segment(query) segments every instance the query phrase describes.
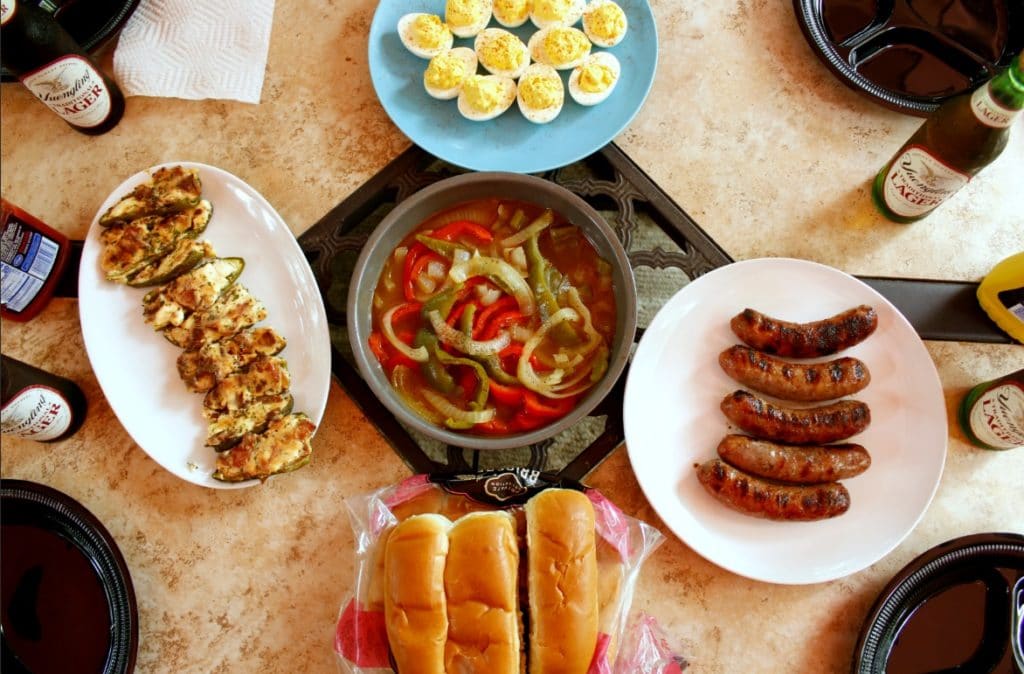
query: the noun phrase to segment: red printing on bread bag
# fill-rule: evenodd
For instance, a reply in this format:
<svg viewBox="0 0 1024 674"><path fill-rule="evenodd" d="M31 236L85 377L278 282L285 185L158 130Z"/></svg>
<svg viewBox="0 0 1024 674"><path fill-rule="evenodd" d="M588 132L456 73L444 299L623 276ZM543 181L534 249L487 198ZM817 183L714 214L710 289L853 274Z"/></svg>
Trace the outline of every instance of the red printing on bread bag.
<svg viewBox="0 0 1024 674"><path fill-rule="evenodd" d="M334 646L335 652L359 667L389 667L389 651L384 612L366 610L358 606L353 598L346 606L337 622Z"/></svg>
<svg viewBox="0 0 1024 674"><path fill-rule="evenodd" d="M596 489L588 489L584 492L593 505L595 516L595 527L598 535L617 550L623 562L627 562L630 558L629 524L621 510Z"/></svg>

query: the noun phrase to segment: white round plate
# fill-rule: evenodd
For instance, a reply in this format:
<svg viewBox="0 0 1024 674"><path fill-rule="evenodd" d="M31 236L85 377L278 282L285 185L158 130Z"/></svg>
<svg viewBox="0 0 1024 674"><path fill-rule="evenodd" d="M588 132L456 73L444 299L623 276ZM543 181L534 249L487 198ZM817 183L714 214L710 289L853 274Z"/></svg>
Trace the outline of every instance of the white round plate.
<svg viewBox="0 0 1024 674"><path fill-rule="evenodd" d="M109 404L134 441L160 465L185 480L205 487L229 489L252 486L260 482L225 483L212 479L217 453L204 445L207 424L201 413L203 396L187 390L177 374L176 359L182 351L150 328L142 318L142 298L150 288L134 288L106 281L98 265L101 251L99 216L136 185L146 180L159 165L133 175L115 189L99 208L85 240L79 275L79 302L80 318L87 354ZM202 237L211 242L219 256L244 258L246 265L238 281L267 307L267 318L259 324L272 327L288 341L281 356L287 360L295 411L304 412L318 425L325 409L331 374L330 340L325 309L314 276L295 238L278 213L256 190L234 175L215 167L191 162L172 162L161 165L198 168L204 195L213 205L212 219Z"/></svg>
<svg viewBox="0 0 1024 674"><path fill-rule="evenodd" d="M665 304L641 339L629 371L624 400L624 427L628 454L641 487L652 506L677 537L709 561L747 578L781 584L807 584L827 581L855 573L887 555L915 527L931 501L943 471L948 435L944 395L933 361L911 325L893 305L866 284L838 270L812 262L790 259L756 259L723 266L689 283ZM741 386L722 371L718 363L719 352L740 341L729 328L730 318L749 307L783 320L802 322L823 319L860 304L873 305L878 315L878 328L867 340L841 353L863 359L873 376L869 387L855 396L869 405L873 418L867 430L851 439L869 449L873 463L864 474L844 481L852 499L850 509L840 517L814 522L784 522L764 520L733 511L709 495L697 480L694 465L715 457L719 440L734 429L719 408L724 397Z"/></svg>

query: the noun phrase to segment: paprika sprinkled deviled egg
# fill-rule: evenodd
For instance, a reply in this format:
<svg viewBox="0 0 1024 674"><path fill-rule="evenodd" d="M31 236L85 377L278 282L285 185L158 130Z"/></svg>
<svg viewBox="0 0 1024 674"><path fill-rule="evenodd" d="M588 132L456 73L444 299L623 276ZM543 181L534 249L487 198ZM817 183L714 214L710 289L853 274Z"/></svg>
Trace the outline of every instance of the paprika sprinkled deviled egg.
<svg viewBox="0 0 1024 674"><path fill-rule="evenodd" d="M570 96L578 103L585 106L591 106L602 102L612 93L621 75L621 66L619 60L612 54L608 52L596 52L585 59L583 63L575 68L569 77L568 84Z"/></svg>
<svg viewBox="0 0 1024 674"><path fill-rule="evenodd" d="M564 88L561 77L555 69L545 64L535 63L528 67L518 81L517 90L517 101L519 109L525 118L531 122L538 124L545 124L556 118L563 108L564 100Z"/></svg>
<svg viewBox="0 0 1024 674"><path fill-rule="evenodd" d="M583 30L594 45L607 48L617 45L624 37L627 31L628 23L625 12L614 0L590 0L583 13L582 18Z"/></svg>
<svg viewBox="0 0 1024 674"><path fill-rule="evenodd" d="M530 38L528 44L530 54L534 61L548 65L558 70L570 69L580 65L590 53L592 45L582 30L560 24L556 24L537 31Z"/></svg>
<svg viewBox="0 0 1024 674"><path fill-rule="evenodd" d="M493 5L492 10L494 18L499 24L507 28L514 28L523 25L529 18L533 5L533 0L493 0Z"/></svg>
<svg viewBox="0 0 1024 674"><path fill-rule="evenodd" d="M445 20L452 33L456 36L461 38L474 37L488 25L492 15L492 0L446 0L445 11Z"/></svg>
<svg viewBox="0 0 1024 674"><path fill-rule="evenodd" d="M516 99L516 82L511 78L492 75L480 75L474 74L467 78L463 85L458 97L458 110L464 117L473 121L485 121L495 118L507 110Z"/></svg>
<svg viewBox="0 0 1024 674"><path fill-rule="evenodd" d="M526 46L519 37L502 28L486 28L477 35L474 41L474 46L479 64L491 74L508 77L515 79L519 78L530 63L530 53Z"/></svg>
<svg viewBox="0 0 1024 674"><path fill-rule="evenodd" d="M402 16L398 23L398 31L401 42L410 52L421 58L429 59L451 48L453 43L453 34L437 15L422 13L410 13Z"/></svg>
<svg viewBox="0 0 1024 674"><path fill-rule="evenodd" d="M572 25L579 21L585 8L585 0L533 0L533 5L530 14L530 19L536 27L541 29L554 24Z"/></svg>
<svg viewBox="0 0 1024 674"><path fill-rule="evenodd" d="M424 87L428 94L434 98L442 100L449 100L458 96L465 80L476 72L477 64L477 58L474 51L466 47L456 47L440 54L431 59L423 77Z"/></svg>

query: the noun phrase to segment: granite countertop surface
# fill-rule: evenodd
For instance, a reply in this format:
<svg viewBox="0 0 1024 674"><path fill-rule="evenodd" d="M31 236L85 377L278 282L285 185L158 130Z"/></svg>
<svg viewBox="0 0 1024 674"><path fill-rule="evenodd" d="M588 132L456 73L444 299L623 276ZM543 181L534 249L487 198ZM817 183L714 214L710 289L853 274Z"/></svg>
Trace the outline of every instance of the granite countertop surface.
<svg viewBox="0 0 1024 674"><path fill-rule="evenodd" d="M1003 155L931 217L909 226L889 223L870 204L869 181L922 120L885 109L843 85L819 62L800 31L790 3L652 0L659 33L658 73L646 104L615 142L733 258L789 257L813 260L853 274L977 281L1002 258L1024 248L1024 137L1019 122ZM30 323L2 322L2 351L79 382L90 401L87 422L70 440L47 445L3 437L0 476L41 482L76 498L105 524L125 555L138 599L140 628L137 672L336 672L332 643L341 601L353 590L356 556L345 501L404 479L410 470L337 382L332 383L311 466L254 488L226 491L193 486L163 469L128 435L104 397L85 350L77 300L60 298ZM74 238L83 239L100 202L125 178L147 167L176 160L216 165L242 178L265 196L298 236L409 146L374 95L366 61L367 37L376 4L368 0L277 3L261 104L130 97L123 121L99 138L76 134L15 83L0 85L0 187L4 196ZM920 553L953 538L978 532L1024 532L1019 486L1024 483L1024 450L991 453L968 445L955 420L956 405L972 384L1024 367L1021 345L925 341L941 382L947 410L948 444L944 471L934 499L908 537L876 563L838 580L808 585L776 585L740 577L705 560L670 532L643 496L622 446L586 478L629 514L649 522L666 535L639 577L633 608L655 616L669 644L688 660L690 672L846 672L868 609L891 577Z"/></svg>

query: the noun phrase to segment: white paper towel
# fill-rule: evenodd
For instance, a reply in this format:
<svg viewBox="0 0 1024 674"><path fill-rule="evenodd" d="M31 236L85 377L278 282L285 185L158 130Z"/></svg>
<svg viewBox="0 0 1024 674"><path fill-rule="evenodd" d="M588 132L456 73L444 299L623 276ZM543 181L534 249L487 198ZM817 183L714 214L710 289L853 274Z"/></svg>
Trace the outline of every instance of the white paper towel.
<svg viewBox="0 0 1024 674"><path fill-rule="evenodd" d="M193 100L208 99L228 99L259 104L264 78L275 0L141 0L121 32L113 58L114 73L126 96L174 97Z"/></svg>

